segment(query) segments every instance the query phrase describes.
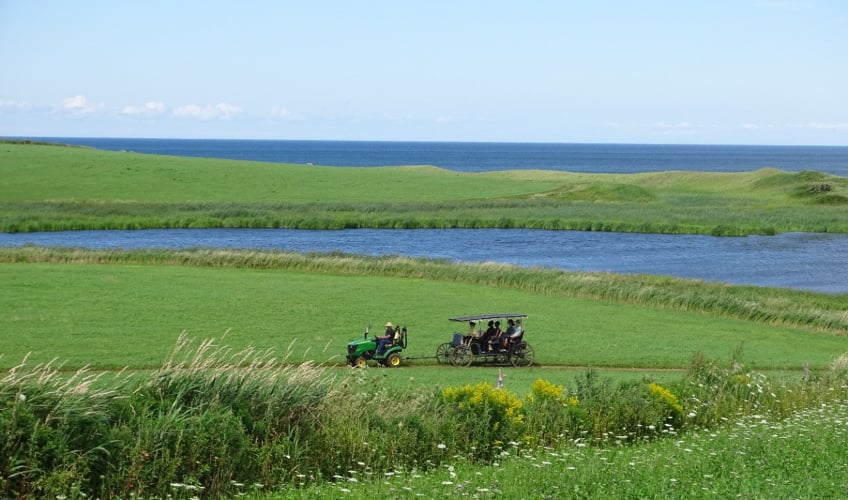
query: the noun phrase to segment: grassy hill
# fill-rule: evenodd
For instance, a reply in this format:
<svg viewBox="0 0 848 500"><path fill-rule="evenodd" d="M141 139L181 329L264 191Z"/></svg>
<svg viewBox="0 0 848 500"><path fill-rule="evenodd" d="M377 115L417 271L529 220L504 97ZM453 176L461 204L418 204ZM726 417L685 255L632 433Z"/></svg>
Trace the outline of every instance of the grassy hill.
<svg viewBox="0 0 848 500"><path fill-rule="evenodd" d="M741 173L670 172L630 174L589 174L549 171L512 171L477 173L459 173L428 166L368 167L334 167L175 157L104 151L78 147L4 142L0 146L0 230L8 232L70 229L201 227L274 227L313 229L352 228L432 228L477 227L562 229L730 235L769 234L792 231L848 232L848 179L810 171L791 173L770 169Z"/></svg>

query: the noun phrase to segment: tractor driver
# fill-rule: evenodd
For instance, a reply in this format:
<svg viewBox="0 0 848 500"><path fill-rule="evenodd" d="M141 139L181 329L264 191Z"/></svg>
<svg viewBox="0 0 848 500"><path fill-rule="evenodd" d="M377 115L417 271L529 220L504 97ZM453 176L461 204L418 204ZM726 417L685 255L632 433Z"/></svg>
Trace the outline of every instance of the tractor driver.
<svg viewBox="0 0 848 500"><path fill-rule="evenodd" d="M386 326L386 333L382 336L377 336L376 339L378 340L377 349L377 354L382 354L384 351L387 345L393 342L395 334L395 331L391 322L387 322L385 326Z"/></svg>

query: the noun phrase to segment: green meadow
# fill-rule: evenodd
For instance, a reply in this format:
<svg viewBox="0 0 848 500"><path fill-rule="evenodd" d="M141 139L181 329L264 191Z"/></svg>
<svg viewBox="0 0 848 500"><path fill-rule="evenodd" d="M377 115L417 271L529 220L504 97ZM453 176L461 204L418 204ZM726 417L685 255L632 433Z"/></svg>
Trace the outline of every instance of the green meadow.
<svg viewBox="0 0 848 500"><path fill-rule="evenodd" d="M845 297L645 276L622 276L390 257L213 250L102 251L24 247L0 249L0 276L6 293L0 295L0 363L6 374L0 386L0 490L3 496L82 496L306 498L447 496L467 493L473 497L611 497L626 493L641 497L723 495L737 487L754 495L772 484L787 496L828 495L845 488L844 479L823 463L788 453L815 449L816 457L840 456L840 413L848 394ZM448 341L459 324L447 321L450 316L495 310L527 312L525 339L537 348L537 364L529 368L502 368L505 389L494 389L500 368L439 365L432 358L437 344ZM386 319L409 328L408 358L400 368L350 368L342 361L346 342L361 336L366 325L379 332ZM764 465L756 468L738 457L740 439L747 457Z"/></svg>
<svg viewBox="0 0 848 500"><path fill-rule="evenodd" d="M477 173L459 173L428 166L406 166L375 168L331 167L161 156L44 144L24 144L5 141L0 146L0 230L8 232L77 229L248 227L318 229L369 228L529 228L728 235L769 234L793 231L848 232L848 179L811 171L792 173L771 169L740 173L667 172L634 174L588 174L546 171L512 171Z"/></svg>
<svg viewBox="0 0 848 500"><path fill-rule="evenodd" d="M832 497L847 491L841 458L848 384L846 296L639 275L618 275L410 258L214 249L109 251L29 247L0 248L0 370L0 497L268 498L469 497L543 498ZM165 157L50 145L1 142L0 151L0 231L22 231L99 228L236 227L340 228L345 227L520 227L735 235L848 230L846 179L813 172L788 173L770 169L729 175L682 172L621 175L527 172L456 173L432 167L344 168ZM530 368L440 365L434 358L436 347L466 327L448 317L501 311L527 313L525 339L536 348L536 363ZM380 330L386 321L408 327L409 343L401 368L350 368L344 362L346 342ZM503 373L504 389L493 387Z"/></svg>
<svg viewBox="0 0 848 500"><path fill-rule="evenodd" d="M525 325L532 343L536 345L538 366L683 369L697 350L711 357L727 357L743 344L750 363L760 369L776 370L826 366L843 348L848 326L843 296L736 286L676 279L532 269L490 264L457 264L424 259L274 252L191 250L179 251L86 251L28 247L0 249L0 271L6 292L0 299L2 330L8 333L0 340L1 364L8 369L28 354L32 362L45 362L59 355L71 370L87 365L100 369L157 368L181 332L197 338L221 338L236 348L251 347L284 351L296 361L307 359L326 365L344 365L345 342L361 336L368 325L378 333L387 320L408 327L410 334L410 365L432 365L436 347L467 327L447 319L467 314L519 311L530 315Z"/></svg>

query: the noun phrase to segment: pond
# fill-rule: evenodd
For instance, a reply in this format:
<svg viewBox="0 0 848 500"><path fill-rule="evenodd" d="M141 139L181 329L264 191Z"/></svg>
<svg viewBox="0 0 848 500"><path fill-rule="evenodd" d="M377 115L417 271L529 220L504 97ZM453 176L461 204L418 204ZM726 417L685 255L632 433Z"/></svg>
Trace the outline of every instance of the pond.
<svg viewBox="0 0 848 500"><path fill-rule="evenodd" d="M673 235L509 229L453 229L389 230L367 229L337 230L233 229L164 229L125 231L117 230L0 234L0 246L18 246L28 244L47 246L68 246L98 249L175 248L201 247L267 249L328 252L333 251L371 255L402 255L472 262L492 261L525 266L538 266L577 271L598 271L663 275L747 285L789 288L836 294L848 292L848 234L791 233L773 236L719 237L696 235Z"/></svg>

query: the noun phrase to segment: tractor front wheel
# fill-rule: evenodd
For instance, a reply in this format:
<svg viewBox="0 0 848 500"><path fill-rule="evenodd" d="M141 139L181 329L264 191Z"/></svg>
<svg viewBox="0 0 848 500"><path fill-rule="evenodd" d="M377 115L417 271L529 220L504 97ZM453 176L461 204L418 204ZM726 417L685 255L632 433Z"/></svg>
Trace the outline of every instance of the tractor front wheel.
<svg viewBox="0 0 848 500"><path fill-rule="evenodd" d="M367 367L367 360L365 357L361 356L355 360L354 366L358 368L363 368Z"/></svg>

